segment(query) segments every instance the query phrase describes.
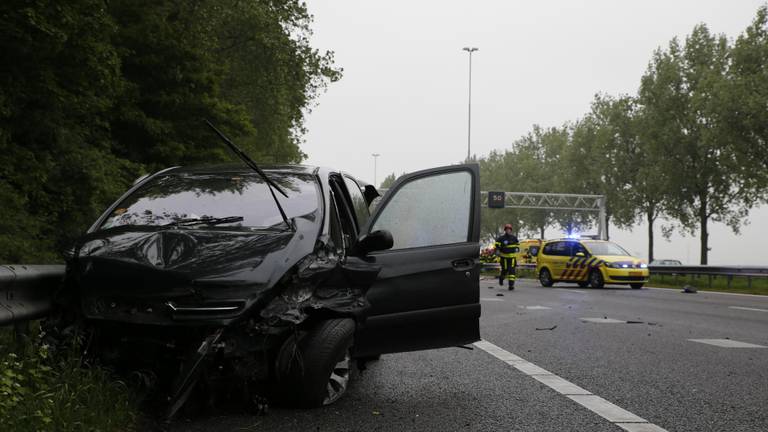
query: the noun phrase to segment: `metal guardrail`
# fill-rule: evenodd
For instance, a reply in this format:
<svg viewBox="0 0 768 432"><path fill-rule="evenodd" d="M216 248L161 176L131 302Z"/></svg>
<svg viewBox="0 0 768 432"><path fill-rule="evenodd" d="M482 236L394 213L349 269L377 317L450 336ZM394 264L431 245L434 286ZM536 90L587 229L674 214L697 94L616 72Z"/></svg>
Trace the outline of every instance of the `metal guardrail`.
<svg viewBox="0 0 768 432"><path fill-rule="evenodd" d="M481 269L484 270L499 270L500 268L500 264L498 263L487 263L483 262L482 264L481 262ZM535 269L536 265L537 264L530 264L527 263L523 264L517 264L516 268L531 269Z"/></svg>
<svg viewBox="0 0 768 432"><path fill-rule="evenodd" d="M665 275L674 278L681 276L706 276L709 288L712 284L712 280L718 277L726 277L728 289L730 288L734 277L746 277L748 288L752 288L752 282L753 278L768 278L768 267L764 266L723 266L701 265L689 265L687 266L649 266L649 270L652 276L659 275L663 283Z"/></svg>
<svg viewBox="0 0 768 432"><path fill-rule="evenodd" d="M52 306L53 295L63 279L65 271L65 265L0 265L0 326L16 324L43 317L50 313Z"/></svg>

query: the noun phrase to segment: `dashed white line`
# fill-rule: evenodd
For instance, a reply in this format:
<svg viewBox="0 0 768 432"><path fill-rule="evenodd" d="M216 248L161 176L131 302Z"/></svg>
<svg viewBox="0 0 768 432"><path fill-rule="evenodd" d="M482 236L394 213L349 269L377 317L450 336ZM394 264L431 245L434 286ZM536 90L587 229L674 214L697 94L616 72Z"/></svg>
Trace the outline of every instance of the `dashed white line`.
<svg viewBox="0 0 768 432"><path fill-rule="evenodd" d="M577 403L599 415L610 422L623 429L630 432L666 432L666 430L614 404L536 365L485 340L482 340L473 344L479 348L547 386Z"/></svg>
<svg viewBox="0 0 768 432"><path fill-rule="evenodd" d="M535 305L533 306L522 306L520 307L529 310L547 310L551 309L550 307Z"/></svg>
<svg viewBox="0 0 768 432"><path fill-rule="evenodd" d="M726 348L768 348L768 347L749 343L743 342L727 339L688 339L689 341L701 343Z"/></svg>
<svg viewBox="0 0 768 432"><path fill-rule="evenodd" d="M609 318L597 318L583 317L585 318L580 318L581 321L595 323L609 323L613 324L618 323L626 323L626 321L613 319Z"/></svg>
<svg viewBox="0 0 768 432"><path fill-rule="evenodd" d="M499 302L504 301L504 299L498 298L480 298L481 301L492 301Z"/></svg>
<svg viewBox="0 0 768 432"><path fill-rule="evenodd" d="M730 309L745 310L749 311L768 312L768 309L764 309L745 307L733 306L729 306Z"/></svg>
<svg viewBox="0 0 768 432"><path fill-rule="evenodd" d="M586 291L570 289L562 289L565 291L573 292L578 293L585 294L586 292Z"/></svg>

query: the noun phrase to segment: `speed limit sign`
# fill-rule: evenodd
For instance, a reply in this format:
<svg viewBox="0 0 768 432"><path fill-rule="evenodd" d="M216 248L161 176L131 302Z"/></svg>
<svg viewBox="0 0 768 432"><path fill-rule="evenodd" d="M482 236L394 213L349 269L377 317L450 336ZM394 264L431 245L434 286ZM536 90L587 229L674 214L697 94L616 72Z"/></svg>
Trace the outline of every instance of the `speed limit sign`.
<svg viewBox="0 0 768 432"><path fill-rule="evenodd" d="M494 191L490 191L488 194L488 208L505 208L505 192Z"/></svg>

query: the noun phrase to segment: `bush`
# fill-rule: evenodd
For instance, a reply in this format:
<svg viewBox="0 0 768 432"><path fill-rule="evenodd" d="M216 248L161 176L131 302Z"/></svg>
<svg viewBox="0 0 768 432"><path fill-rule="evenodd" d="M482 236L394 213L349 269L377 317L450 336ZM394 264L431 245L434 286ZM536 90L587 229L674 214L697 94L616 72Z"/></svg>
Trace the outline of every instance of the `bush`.
<svg viewBox="0 0 768 432"><path fill-rule="evenodd" d="M76 346L65 352L53 352L42 341L42 333L36 330L34 338L18 341L8 329L0 329L0 423L5 431L128 431L136 429L136 408L132 395L124 383L114 379L106 369L94 366L88 367L83 364Z"/></svg>

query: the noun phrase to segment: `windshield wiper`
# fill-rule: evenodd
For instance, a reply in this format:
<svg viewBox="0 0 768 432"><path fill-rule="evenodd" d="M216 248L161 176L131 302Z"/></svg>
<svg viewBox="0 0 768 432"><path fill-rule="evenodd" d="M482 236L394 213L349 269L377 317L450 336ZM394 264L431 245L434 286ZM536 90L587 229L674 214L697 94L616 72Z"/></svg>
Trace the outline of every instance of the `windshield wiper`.
<svg viewBox="0 0 768 432"><path fill-rule="evenodd" d="M171 226L169 225L180 226L187 226L200 224L215 225L238 222L245 220L242 216L229 216L227 217L207 217L197 218L181 219L167 224L164 226Z"/></svg>
<svg viewBox="0 0 768 432"><path fill-rule="evenodd" d="M243 162L261 176L266 183L270 191L270 193L284 221L291 231L297 231L293 224L288 218L274 191L276 190L281 193L284 197L288 198L287 193L278 185L267 176L257 165L252 159L239 148L209 121L206 118L205 122Z"/></svg>

